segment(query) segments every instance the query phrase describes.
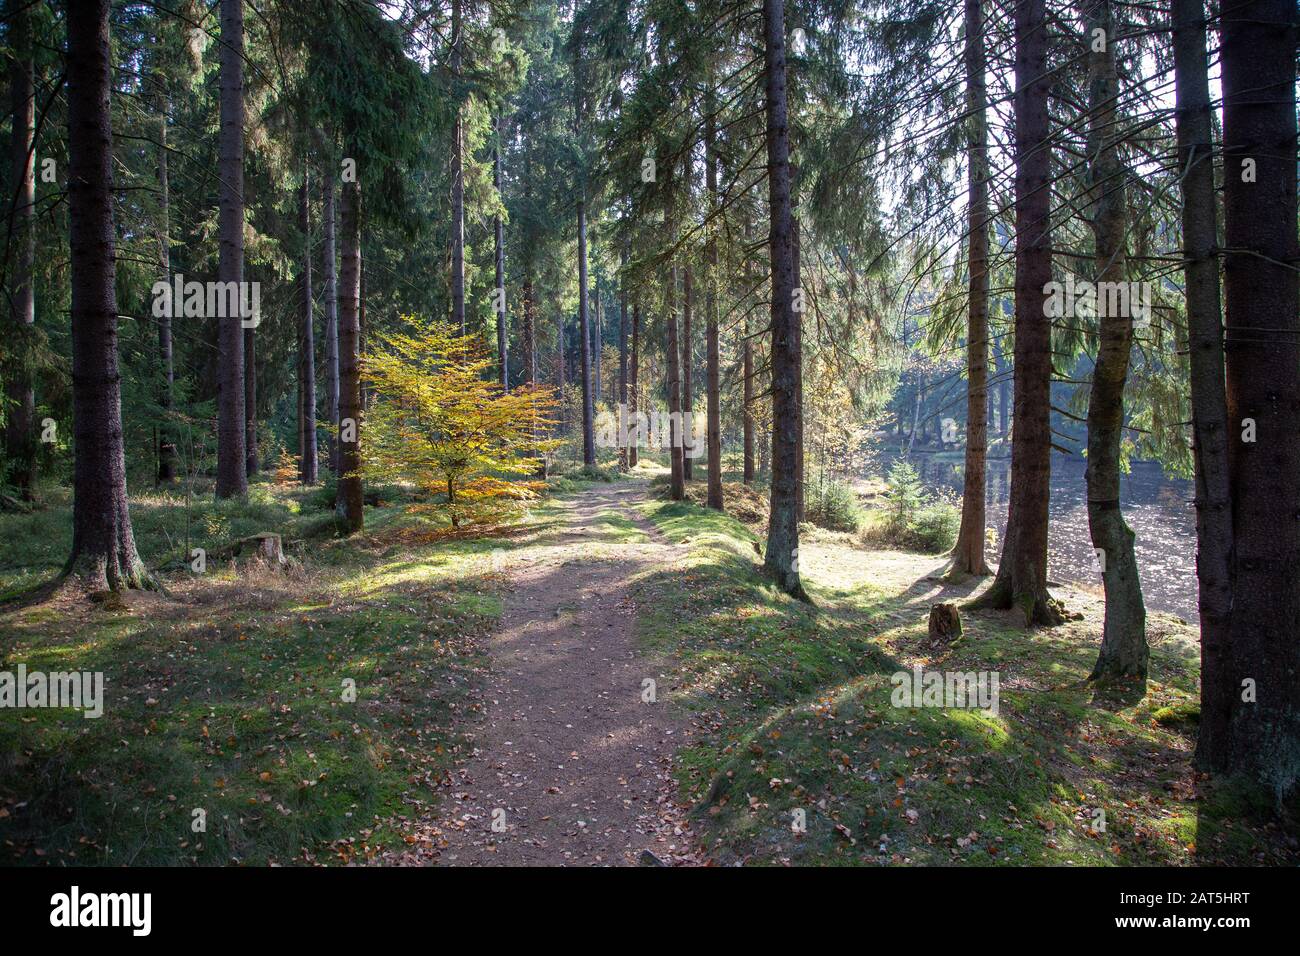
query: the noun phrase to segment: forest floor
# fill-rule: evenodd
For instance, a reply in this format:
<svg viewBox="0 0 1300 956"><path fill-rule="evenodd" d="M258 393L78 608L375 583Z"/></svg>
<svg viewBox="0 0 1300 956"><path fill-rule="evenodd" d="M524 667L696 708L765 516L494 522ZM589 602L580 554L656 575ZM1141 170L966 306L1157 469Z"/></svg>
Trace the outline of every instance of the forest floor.
<svg viewBox="0 0 1300 956"><path fill-rule="evenodd" d="M1101 601L1084 588L1053 589L1079 617L1058 628L1025 632L1008 613L963 611L964 634L952 643L930 643L925 623L931 603L965 599L984 582L945 583L942 557L866 549L852 536L806 528L800 563L813 607L778 593L761 573L758 496L728 483L728 515L658 499L648 469L617 483L564 480L519 523L450 536L381 488L363 535L334 539L317 493L258 484L249 503L181 505L165 495L132 498L138 540L150 566L164 565L188 549L267 529L284 533L289 569L224 565L201 575L168 573L168 594L127 593L123 608L93 606L78 594L0 604L0 669L103 671L106 713L93 721L62 709L0 709L0 860L23 863L756 864L1296 864L1297 830L1255 796L1211 784L1193 772L1197 665L1196 627L1167 615L1151 614L1152 680L1144 698L1100 693L1086 682L1100 629ZM68 547L66 499L37 513L0 516L0 592L19 593L56 571ZM999 673L999 711L891 706L892 675L913 668Z"/></svg>

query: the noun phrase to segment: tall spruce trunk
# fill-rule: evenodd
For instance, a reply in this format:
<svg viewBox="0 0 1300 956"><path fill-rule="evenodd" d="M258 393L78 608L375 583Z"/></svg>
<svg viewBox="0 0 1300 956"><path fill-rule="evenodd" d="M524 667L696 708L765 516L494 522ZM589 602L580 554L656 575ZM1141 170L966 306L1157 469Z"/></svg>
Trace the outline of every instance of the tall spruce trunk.
<svg viewBox="0 0 1300 956"><path fill-rule="evenodd" d="M355 181L344 181L341 188L340 229L341 261L339 281L339 402L340 430L338 446L339 466L335 509L337 525L345 532L361 531L364 525L362 480L359 471L362 408L359 369L361 293L361 203L360 184Z"/></svg>
<svg viewBox="0 0 1300 956"><path fill-rule="evenodd" d="M128 506L121 406L121 382L117 354L117 306L115 294L115 236L112 207L112 150L109 19L109 0L82 0L67 21L68 48L67 85L69 173L68 182L71 304L74 462L72 551L62 574L79 576L91 590L150 587L152 582L137 553Z"/></svg>
<svg viewBox="0 0 1300 956"><path fill-rule="evenodd" d="M242 283L243 277L244 242L243 147L243 64L244 46L242 0L220 0L221 38L219 54L220 117L218 169L218 280L223 283ZM216 319L218 326L218 432L216 498L244 496L247 492L247 423L245 419L245 336L239 315Z"/></svg>
<svg viewBox="0 0 1300 956"><path fill-rule="evenodd" d="M10 68L12 112L11 165L15 203L12 216L13 268L8 288L11 326L9 344L15 355L6 384L8 403L4 440L9 479L23 500L32 501L36 494L38 445L35 418L35 398L32 369L34 318L33 268L35 259L35 237L33 215L35 199L34 154L35 95L30 12L25 2L10 2L6 9L10 20L9 41L15 56Z"/></svg>
<svg viewBox="0 0 1300 956"><path fill-rule="evenodd" d="M666 330L665 352L666 356L666 386L669 410L670 470L670 500L680 501L686 498L682 426L682 413L680 383L680 350L677 308L677 294L678 272L675 262L668 269L665 294L666 306L665 324ZM673 235L671 228L667 234Z"/></svg>
<svg viewBox="0 0 1300 956"><path fill-rule="evenodd" d="M1046 306L1047 286L1051 279L1050 190L1051 162L1047 99L1051 76L1046 69L1047 34L1044 0L1015 0L1016 67L1015 114L1015 202L1016 242L1014 371L1015 383L1013 440L1008 519L1001 560L994 583L973 605L1020 609L1026 625L1052 625L1062 622L1060 608L1047 592L1047 553L1050 485L1050 385L1052 373L1051 325Z"/></svg>
<svg viewBox="0 0 1300 956"><path fill-rule="evenodd" d="M311 254L309 174L305 164L299 199L299 226L303 239L301 290L301 320L299 342L299 378L303 412L302 443L300 447L300 477L303 484L315 484L318 478L318 468L315 370L312 273Z"/></svg>
<svg viewBox="0 0 1300 956"><path fill-rule="evenodd" d="M1124 519L1120 503L1121 450L1124 421L1124 391L1128 373L1133 335L1132 300L1127 311L1116 295L1097 295L1098 353L1093 372L1087 418L1087 509L1091 539L1101 563L1105 601L1103 635L1099 656L1091 675L1092 680L1135 679L1145 688L1149 655L1145 631L1145 610L1134 550L1135 535ZM1110 0L1093 0L1088 10L1085 34L1089 39L1089 198L1097 283L1127 283L1126 232L1127 227L1126 172L1118 151L1123 133L1116 116L1119 87L1114 46L1117 33ZM1097 36L1104 38L1098 50Z"/></svg>
<svg viewBox="0 0 1300 956"><path fill-rule="evenodd" d="M806 599L800 578L798 560L799 534L798 511L801 422L801 357L799 315L794 308L796 273L794 258L783 1L763 0L767 171L769 191L771 283L771 385L773 421L770 513L764 565L784 591Z"/></svg>
<svg viewBox="0 0 1300 956"><path fill-rule="evenodd" d="M706 376L707 506L719 510L724 510L724 501L721 466L720 352L719 347L719 320L717 295L718 275L718 256L716 235L710 231L705 250ZM709 196L710 208L715 214L719 208L716 145L716 121L711 107L706 124L705 140L706 186ZM710 96L710 108L714 102Z"/></svg>
<svg viewBox="0 0 1300 956"><path fill-rule="evenodd" d="M628 420L635 424L640 407L639 392L640 325L640 302L634 302L632 312L631 348L629 359L628 386ZM630 439L628 450L628 465L631 469L637 466L639 458L640 431L638 427L635 436Z"/></svg>
<svg viewBox="0 0 1300 956"><path fill-rule="evenodd" d="M583 461L585 466L594 466L596 462L593 413L591 344L589 332L586 205L585 197L581 197L578 204L579 301L579 330L581 346L582 426L583 436Z"/></svg>
<svg viewBox="0 0 1300 956"><path fill-rule="evenodd" d="M157 482L161 484L171 483L177 478L175 431L173 420L175 376L172 321L169 309L158 320L159 356L162 378L159 400L162 411L162 420L158 433L158 459ZM169 157L167 139L167 124L170 99L165 93L159 96L158 141L158 158L159 208L157 224L157 234L160 280L170 283L172 279L170 265L170 216Z"/></svg>
<svg viewBox="0 0 1300 956"><path fill-rule="evenodd" d="M1295 62L1297 10L1293 0L1244 0L1223 6L1221 60L1223 97L1227 418L1236 435L1229 445L1233 523L1233 598L1225 691L1232 693L1225 770L1244 772L1271 786L1280 795L1291 792L1300 774L1300 646L1295 631L1300 615L1300 445L1295 432L1300 410L1300 305L1298 283ZM1254 421L1253 441L1246 440L1247 419Z"/></svg>
<svg viewBox="0 0 1300 956"><path fill-rule="evenodd" d="M964 64L966 73L968 206L967 215L968 241L967 415L961 522L953 553L953 573L983 576L990 574L985 555L986 517L986 474L988 389L989 253L988 164L984 35L982 0L965 0Z"/></svg>
<svg viewBox="0 0 1300 956"><path fill-rule="evenodd" d="M521 359L522 371L526 385L537 385L537 373L536 356L537 352L534 290L531 266L526 270L522 293L523 297L522 327L520 331Z"/></svg>
<svg viewBox="0 0 1300 956"><path fill-rule="evenodd" d="M245 462L246 476L250 478L257 474L259 468L256 413L257 380L256 367L255 329L251 326L243 329L243 344L245 372L244 377L245 442L246 457Z"/></svg>
<svg viewBox="0 0 1300 956"><path fill-rule="evenodd" d="M754 373L752 347L748 316L744 318L741 332L742 338L742 426L743 464L742 479L744 484L750 486L754 485L755 471L754 419L752 411L754 398L753 387L753 377Z"/></svg>
<svg viewBox="0 0 1300 956"><path fill-rule="evenodd" d="M509 366L507 316L505 297L505 272L504 227L502 218L499 212L494 217L495 266L496 292L496 330L500 385L504 391L509 387ZM502 164L501 119L498 115L495 120L495 139L493 155L493 167L494 187L499 197L502 193Z"/></svg>
<svg viewBox="0 0 1300 956"><path fill-rule="evenodd" d="M601 360L603 349L602 336L603 318L599 278L593 282L592 307L593 373L593 394L595 403L603 401L602 392L602 364Z"/></svg>
<svg viewBox="0 0 1300 956"><path fill-rule="evenodd" d="M451 165L452 207L451 298L452 315L450 320L462 336L466 333L465 292L464 187L464 105L457 102L454 124ZM463 33L462 0L452 0L451 68L457 82L461 75Z"/></svg>
<svg viewBox="0 0 1300 956"><path fill-rule="evenodd" d="M335 177L327 160L327 171L323 177L323 235L324 301L326 313L326 322L324 335L327 413L329 428L327 435L327 456L331 473L338 474L337 439L336 435L339 417L339 365L336 250L335 241Z"/></svg>
<svg viewBox="0 0 1300 956"><path fill-rule="evenodd" d="M1188 331L1198 543L1197 558L1201 655L1201 712L1195 758L1202 769L1221 770L1227 765L1228 726L1233 690L1228 659L1232 588L1233 526L1229 472L1224 349L1217 255L1218 242L1211 111L1208 72L1204 0L1172 0L1177 139L1182 180L1182 231Z"/></svg>
<svg viewBox="0 0 1300 956"><path fill-rule="evenodd" d="M628 396L628 321L626 278L626 273L628 258L628 250L625 243L621 253L621 262L619 302L620 307L619 328L619 353L618 404L620 417L626 419ZM620 429L620 465L625 471L629 465L627 444L623 440L624 432Z"/></svg>
<svg viewBox="0 0 1300 956"><path fill-rule="evenodd" d="M683 473L685 482L693 480L693 458L687 455L687 435L690 439L690 451L694 450L695 437L693 423L692 367L693 351L693 308L694 304L693 269L688 263L684 268L683 281L683 306L681 336L681 361L683 448Z"/></svg>

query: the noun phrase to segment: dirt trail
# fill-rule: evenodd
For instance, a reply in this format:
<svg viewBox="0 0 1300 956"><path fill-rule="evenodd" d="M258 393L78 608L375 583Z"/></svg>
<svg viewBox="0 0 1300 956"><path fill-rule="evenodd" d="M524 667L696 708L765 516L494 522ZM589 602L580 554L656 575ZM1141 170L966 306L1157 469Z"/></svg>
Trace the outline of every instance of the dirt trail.
<svg viewBox="0 0 1300 956"><path fill-rule="evenodd" d="M628 581L640 571L669 564L683 554L627 504L645 497L645 483L622 483L590 490L564 502L564 520L521 549L501 552L500 568L511 581L500 629L488 641L491 671L484 694L484 722L474 730L474 755L455 771L438 826L442 847L433 861L441 865L630 865L651 861L644 850L666 863L690 861L694 843L672 798L671 755L688 729L668 712L662 669L638 652L634 635L635 611L628 594ZM643 702L643 680L656 680L658 703ZM611 513L632 522L641 533L610 523Z"/></svg>

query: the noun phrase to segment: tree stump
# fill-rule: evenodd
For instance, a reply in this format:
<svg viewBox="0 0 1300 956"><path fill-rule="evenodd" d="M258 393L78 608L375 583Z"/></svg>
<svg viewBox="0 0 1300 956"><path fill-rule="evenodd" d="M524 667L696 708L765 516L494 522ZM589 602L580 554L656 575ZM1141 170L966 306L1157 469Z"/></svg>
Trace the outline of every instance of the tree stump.
<svg viewBox="0 0 1300 956"><path fill-rule="evenodd" d="M254 558L259 558L272 566L282 566L288 562L283 553L281 536L277 533L264 532L238 539L217 552L211 557L244 560Z"/></svg>
<svg viewBox="0 0 1300 956"><path fill-rule="evenodd" d="M950 642L962 634L962 625L957 605L953 603L939 603L931 607L928 624L928 632L931 640Z"/></svg>

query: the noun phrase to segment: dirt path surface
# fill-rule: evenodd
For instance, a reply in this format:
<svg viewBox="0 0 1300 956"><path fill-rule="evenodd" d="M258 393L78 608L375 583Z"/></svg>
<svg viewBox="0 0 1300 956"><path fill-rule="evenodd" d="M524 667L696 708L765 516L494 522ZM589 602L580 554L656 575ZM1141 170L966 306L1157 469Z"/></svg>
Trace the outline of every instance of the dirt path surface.
<svg viewBox="0 0 1300 956"><path fill-rule="evenodd" d="M438 865L625 865L691 862L694 844L672 795L671 756L688 729L668 711L662 669L638 652L634 634L635 612L627 588L635 574L669 564L683 553L627 505L645 496L645 483L622 483L586 491L562 503L562 517L521 549L499 552L499 566L510 582L500 629L488 642L491 672L484 695L484 722L472 731L475 749L470 759L456 770L438 822ZM643 680L655 679L658 703L643 701Z"/></svg>

